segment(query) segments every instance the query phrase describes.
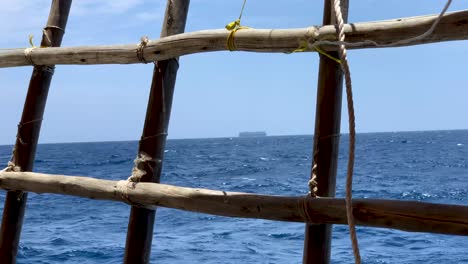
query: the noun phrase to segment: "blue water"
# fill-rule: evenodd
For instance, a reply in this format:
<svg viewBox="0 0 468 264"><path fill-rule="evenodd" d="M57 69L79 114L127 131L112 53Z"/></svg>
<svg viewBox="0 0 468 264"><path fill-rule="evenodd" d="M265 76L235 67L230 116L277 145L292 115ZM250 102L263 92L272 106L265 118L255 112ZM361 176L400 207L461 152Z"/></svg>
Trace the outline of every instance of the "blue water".
<svg viewBox="0 0 468 264"><path fill-rule="evenodd" d="M433 132L377 133L358 135L356 168L354 186L354 197L371 198L387 198L468 205L468 131L441 131ZM162 182L176 185L268 194L301 195L306 193L311 161L312 136L285 136L281 137L168 140ZM229 218L186 212L172 209L158 208L152 251L152 262L173 263L300 263L302 259L304 224L262 220ZM46 194L40 195L30 193L17 263L120 263L123 257L129 209L125 204ZM468 263L468 237L405 232L396 230L369 228L357 228L364 263ZM104 143L47 144L39 145L35 168L38 172L90 176L105 179L126 179L130 172L137 148L137 142L110 142ZM333 226L332 263L352 263L352 255L346 226ZM347 155L347 135L341 139L337 195L342 197ZM0 146L0 163L5 164L10 157L11 146ZM0 201L2 209L5 192L1 191Z"/></svg>

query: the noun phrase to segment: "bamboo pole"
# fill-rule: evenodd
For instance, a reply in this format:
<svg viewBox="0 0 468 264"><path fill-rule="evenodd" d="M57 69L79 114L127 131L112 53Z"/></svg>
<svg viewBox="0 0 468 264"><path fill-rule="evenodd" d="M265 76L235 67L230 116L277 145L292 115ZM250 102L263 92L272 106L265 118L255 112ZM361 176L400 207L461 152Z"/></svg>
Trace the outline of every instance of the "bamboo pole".
<svg viewBox="0 0 468 264"><path fill-rule="evenodd" d="M22 114L21 120L18 126L17 136L12 158L12 162L24 171L31 171L33 167L37 144L49 89L55 67L54 65L45 65L43 66L34 66ZM9 191L6 196L1 228L0 241L0 257L1 263L16 263L16 258L18 247L24 216L27 199L27 193L20 191ZM41 44L41 46L52 47L56 47L60 46L66 25L71 5L72 0L54 0L52 3L46 27L44 29Z"/></svg>
<svg viewBox="0 0 468 264"><path fill-rule="evenodd" d="M172 102L178 67L178 57L174 57L167 60L161 61L157 61L154 67L153 77L143 132L139 145L138 156L146 156L152 160L144 164L145 175L141 178L141 182L159 182L162 168L164 152L171 110ZM153 234L153 230L155 215L155 209L149 209L132 206L129 219L126 247L124 259L124 263L149 263ZM166 10L161 37L164 37L184 32L189 5L190 0L180 0L176 1L168 0Z"/></svg>
<svg viewBox="0 0 468 264"><path fill-rule="evenodd" d="M334 224L346 224L346 212L344 199L330 198L312 198L304 196L277 196L181 187L155 183L139 183L134 186L126 181L116 181L104 180L86 177L70 176L25 172L0 172L0 188L11 190L23 190L28 192L62 194L94 199L118 201L137 204L143 207L159 206L195 212L231 217L251 218L293 222L309 222L317 224L325 223ZM449 205L410 201L369 199L353 199L353 212L357 224L363 226L400 229L405 231L439 233L468 236L468 206L460 205Z"/></svg>
<svg viewBox="0 0 468 264"><path fill-rule="evenodd" d="M272 52L287 53L297 49L302 41L309 39L311 44L323 40L336 40L335 27L328 25L327 26L292 29L246 29L236 32L235 37L236 50L254 52ZM137 48L139 44L92 46L42 49L35 49L31 51L31 58L36 65L51 64L75 64L79 65L98 64L121 64L142 63L137 55ZM227 50L226 42L229 32L224 29L218 29L179 34L150 41L144 50L144 60L149 61L164 60L184 55L205 52ZM346 38L348 42L361 42L367 40L372 40L384 45L397 41L417 36L428 30L434 20L439 15L430 15L381 21L354 23L345 25ZM468 10L445 14L434 32L426 38L407 44L402 44L397 46L406 46L458 40L468 40L468 34ZM0 67L12 67L23 66L31 64L24 54L24 49L15 49L8 51L0 52ZM348 49L379 48L369 43L362 43L356 46L347 46ZM325 50L337 50L337 46L322 45L321 48Z"/></svg>
<svg viewBox="0 0 468 264"><path fill-rule="evenodd" d="M317 96L312 167L311 178L316 174L317 190L316 195L323 197L335 197L336 179L340 134L342 96L343 74L340 65L326 56L320 56L319 75L317 89ZM325 264L330 262L332 231L332 225L328 224L306 224L305 233L304 246L303 263ZM333 1L324 0L324 6L323 25L335 24L333 12ZM341 0L342 7L343 19L347 22L348 10L348 1ZM333 51L329 54L337 59L339 57L338 52Z"/></svg>

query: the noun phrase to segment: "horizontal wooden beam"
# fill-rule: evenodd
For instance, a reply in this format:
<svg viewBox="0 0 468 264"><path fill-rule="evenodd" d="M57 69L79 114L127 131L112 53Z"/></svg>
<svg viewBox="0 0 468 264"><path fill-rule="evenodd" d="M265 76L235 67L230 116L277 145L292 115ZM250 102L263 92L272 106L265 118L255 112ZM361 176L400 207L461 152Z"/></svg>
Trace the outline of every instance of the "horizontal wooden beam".
<svg viewBox="0 0 468 264"><path fill-rule="evenodd" d="M11 67L31 65L31 60L35 65L72 64L80 65L97 64L125 64L140 63L147 61L165 60L171 58L196 53L227 50L226 40L230 32L222 28L217 30L209 30L180 34L150 41L146 45L143 52L138 51L139 44L53 48L37 48L32 50L14 49L0 52L0 67ZM307 39L312 44L322 41L332 41L336 40L335 26L329 26L311 27L295 29L245 29L237 31L235 35L235 43L237 50L253 52L271 52L288 53L296 49ZM420 35L429 29L437 15L422 16L381 21L346 24L345 28L346 40L351 43L357 43L370 40L383 45L410 38ZM411 43L404 46L468 39L468 10L445 14L431 36ZM379 47L368 42L350 46L349 49L375 48ZM323 50L336 50L337 46L329 45L320 45ZM316 51L312 49L308 51Z"/></svg>
<svg viewBox="0 0 468 264"><path fill-rule="evenodd" d="M307 196L290 197L286 196L275 196L182 187L153 183L140 183L133 185L123 181L117 181L103 180L87 177L56 175L27 172L0 172L0 188L8 190L19 190L38 193L48 193L70 195L94 199L129 202L134 205L149 206L160 206L208 214L233 217L267 219L279 221L338 224L347 224L344 199L328 198L311 198ZM459 235L468 235L468 206L438 204L410 201L367 199L354 199L353 204L353 214L358 225L405 230L406 231L440 233Z"/></svg>

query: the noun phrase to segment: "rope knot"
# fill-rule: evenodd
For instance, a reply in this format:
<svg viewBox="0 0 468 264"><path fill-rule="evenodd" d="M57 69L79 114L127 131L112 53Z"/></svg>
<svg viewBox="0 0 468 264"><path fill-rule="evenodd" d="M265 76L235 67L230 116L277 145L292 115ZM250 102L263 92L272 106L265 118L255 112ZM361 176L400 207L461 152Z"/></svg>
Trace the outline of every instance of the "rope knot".
<svg viewBox="0 0 468 264"><path fill-rule="evenodd" d="M228 36L226 44L229 51L233 51L237 49L236 48L234 41L234 36L237 31L243 29L247 29L250 27L242 26L241 25L241 20L244 8L245 8L246 0L244 0L240 13L239 18L236 20L230 23L228 23L225 27L230 33Z"/></svg>
<svg viewBox="0 0 468 264"><path fill-rule="evenodd" d="M7 167L0 171L1 172L22 172L21 167L17 166L14 162L10 161L9 161L7 165Z"/></svg>
<svg viewBox="0 0 468 264"><path fill-rule="evenodd" d="M34 45L33 40L33 36L31 33L28 37L28 41L31 47L24 49L24 55L26 59L31 65L35 65L34 61L32 59L32 51L38 47ZM44 29L43 32L45 37L49 42L49 43L51 42L49 37L47 33L46 33ZM47 46L42 46L42 45L38 48L47 48ZM49 70L48 68L47 70Z"/></svg>
<svg viewBox="0 0 468 264"><path fill-rule="evenodd" d="M118 181L114 187L117 194L119 194L123 200L125 202L133 206L154 210L153 206L148 206L141 204L136 203L132 201L129 196L129 191L136 188L136 184L140 182L141 178L146 174L145 165L149 162L154 162L153 158L144 152L140 152L137 157L134 161L134 166L132 170L132 175L126 180L122 180Z"/></svg>
<svg viewBox="0 0 468 264"><path fill-rule="evenodd" d="M240 19L238 19L226 25L225 27L230 33L228 36L226 44L229 51L234 51L237 49L234 40L234 36L237 31L243 29L249 29L249 27L243 26L240 25Z"/></svg>
<svg viewBox="0 0 468 264"><path fill-rule="evenodd" d="M147 45L149 43L149 39L147 36L143 36L140 38L140 42L137 47L137 57L139 61L146 64L148 63L144 57L144 49Z"/></svg>
<svg viewBox="0 0 468 264"><path fill-rule="evenodd" d="M341 60L334 57L326 52L317 45L315 44L310 44L310 41L308 40L301 40L300 39L298 48L297 48L290 53L303 52L313 50L317 51L319 54L323 55L328 58L333 60L339 64L341 64Z"/></svg>
<svg viewBox="0 0 468 264"><path fill-rule="evenodd" d="M226 25L225 28L230 31L234 30L236 27L240 27L240 19L238 19Z"/></svg>
<svg viewBox="0 0 468 264"><path fill-rule="evenodd" d="M144 175L146 175L145 166L146 163L153 161L152 157L143 152L139 152L138 156L134 161L134 166L132 170L132 174L128 179L128 181L133 183L135 184L139 182Z"/></svg>
<svg viewBox="0 0 468 264"><path fill-rule="evenodd" d="M317 164L314 164L312 170L312 176L310 180L308 181L309 191L309 195L314 198L317 197L318 186L317 177Z"/></svg>

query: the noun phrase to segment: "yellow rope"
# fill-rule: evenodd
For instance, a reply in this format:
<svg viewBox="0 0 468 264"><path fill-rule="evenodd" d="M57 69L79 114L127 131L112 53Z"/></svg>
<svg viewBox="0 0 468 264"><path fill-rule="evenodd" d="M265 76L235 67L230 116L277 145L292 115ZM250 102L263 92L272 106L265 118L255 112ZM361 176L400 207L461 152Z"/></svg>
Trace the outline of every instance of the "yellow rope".
<svg viewBox="0 0 468 264"><path fill-rule="evenodd" d="M31 33L28 37L28 41L30 45L30 47L28 48L0 48L0 50L24 50L24 55L26 59L31 65L35 65L35 64L32 59L32 57L31 55L33 50L37 48L48 48L48 46L44 46L42 45L39 47L35 46L33 42L33 36ZM43 69L49 69L50 72L53 72L53 67L46 67ZM43 29L44 35L49 41L50 43L50 40L44 29L44 31Z"/></svg>
<svg viewBox="0 0 468 264"><path fill-rule="evenodd" d="M339 64L343 63L341 61L341 60L334 57L324 51L320 48L316 46L312 47L319 53L327 57L328 58L333 60Z"/></svg>
<svg viewBox="0 0 468 264"><path fill-rule="evenodd" d="M29 43L32 48L36 48L36 47L33 42L33 36L31 33L28 37Z"/></svg>
<svg viewBox="0 0 468 264"><path fill-rule="evenodd" d="M232 22L227 24L225 27L230 32L227 38L226 45L229 51L235 51L236 49L235 43L234 40L234 36L237 31L243 29L249 29L250 27L245 26L241 26L241 20L245 6L247 0L244 0L243 3L238 19ZM341 64L341 60L334 57L327 53L323 50L317 46L313 46L314 51L315 50L319 53L327 57L328 58L333 60L339 64ZM308 42L305 42L300 44L300 46L295 50L291 52L297 52L303 52L309 49L307 43Z"/></svg>
<svg viewBox="0 0 468 264"><path fill-rule="evenodd" d="M244 0L240 13L239 18L236 20L226 25L225 27L230 33L228 36L226 44L229 51L233 51L237 49L236 48L234 40L234 36L237 31L243 29L247 29L250 27L242 26L240 24L241 20L244 9L245 8L246 0Z"/></svg>
<svg viewBox="0 0 468 264"><path fill-rule="evenodd" d="M333 60L339 64L343 63L341 61L341 60L334 57L327 53L322 49L317 46L313 46L312 48L316 50L319 53L327 57L328 58ZM299 47L296 49L292 51L292 53L299 52L303 52L309 50L306 40L305 42L300 43Z"/></svg>
<svg viewBox="0 0 468 264"><path fill-rule="evenodd" d="M31 34L29 35L28 36L28 41L30 45L29 49L30 48L38 48L34 45L33 40L33 35ZM27 48L0 48L0 50L22 50ZM40 48L45 48L45 46L40 46Z"/></svg>

